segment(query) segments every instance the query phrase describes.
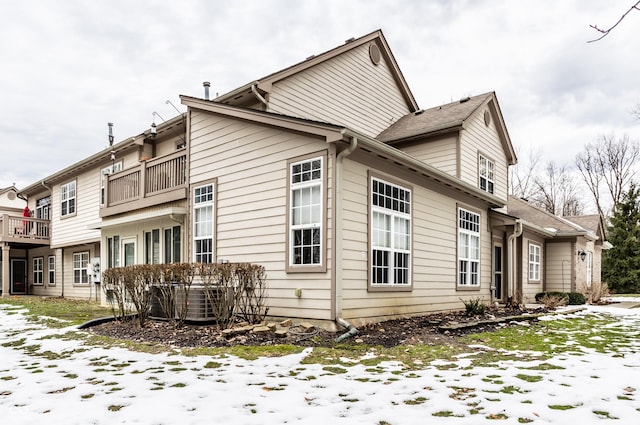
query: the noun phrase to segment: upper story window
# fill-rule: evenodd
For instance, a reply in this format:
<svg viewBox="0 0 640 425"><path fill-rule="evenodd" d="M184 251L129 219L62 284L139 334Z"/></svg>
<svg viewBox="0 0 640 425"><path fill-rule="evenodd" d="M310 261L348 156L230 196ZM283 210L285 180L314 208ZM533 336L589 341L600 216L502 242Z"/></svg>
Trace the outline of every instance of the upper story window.
<svg viewBox="0 0 640 425"><path fill-rule="evenodd" d="M462 208L458 208L458 286L473 287L479 286L480 242L480 215Z"/></svg>
<svg viewBox="0 0 640 425"><path fill-rule="evenodd" d="M494 173L495 165L493 161L487 158L482 155L479 155L479 181L480 189L492 194L494 193Z"/></svg>
<svg viewBox="0 0 640 425"><path fill-rule="evenodd" d="M209 263L213 262L214 248L214 219L213 215L214 211L214 184L210 184L194 188L193 197L193 241L194 261L197 263Z"/></svg>
<svg viewBox="0 0 640 425"><path fill-rule="evenodd" d="M529 280L536 281L540 281L540 269L541 249L540 245L529 243Z"/></svg>
<svg viewBox="0 0 640 425"><path fill-rule="evenodd" d="M317 157L297 162L290 163L289 168L290 181L289 186L290 193L289 232L290 237L289 262L291 267L308 266L321 266L323 259L323 238L322 231L324 186L324 157Z"/></svg>
<svg viewBox="0 0 640 425"><path fill-rule="evenodd" d="M102 169L100 175L100 180L101 200L100 202L102 206L105 202L105 192L106 182L108 178L108 175L118 172L122 170L122 162L118 162Z"/></svg>
<svg viewBox="0 0 640 425"><path fill-rule="evenodd" d="M68 183L61 186L61 216L65 216L75 214L76 210L76 180Z"/></svg>
<svg viewBox="0 0 640 425"><path fill-rule="evenodd" d="M387 285L409 286L411 282L411 190L379 179L372 178L371 183L371 283L372 287Z"/></svg>
<svg viewBox="0 0 640 425"><path fill-rule="evenodd" d="M47 196L42 198L41 198L36 201L36 218L49 220L50 218L51 196Z"/></svg>

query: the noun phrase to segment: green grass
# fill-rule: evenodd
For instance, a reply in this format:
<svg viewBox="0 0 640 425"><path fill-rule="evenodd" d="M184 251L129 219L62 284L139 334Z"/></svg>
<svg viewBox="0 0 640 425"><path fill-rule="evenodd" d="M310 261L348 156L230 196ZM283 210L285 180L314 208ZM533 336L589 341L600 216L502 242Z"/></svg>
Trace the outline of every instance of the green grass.
<svg viewBox="0 0 640 425"><path fill-rule="evenodd" d="M0 298L0 304L5 304L17 307L23 307L29 310L28 314L32 320L45 323L48 327L59 328L74 325L79 325L94 319L106 317L111 317L112 313L110 309L93 302L66 299L54 297L18 296ZM65 321L63 322L47 319L53 318Z"/></svg>
<svg viewBox="0 0 640 425"><path fill-rule="evenodd" d="M563 368L547 361L561 353L580 355L589 350L619 356L630 348L635 349L640 332L625 329L617 319L603 315L585 315L579 318L561 317L551 321L532 322L530 326L514 326L490 332L470 334L445 344L427 345L406 345L388 348L350 342L329 347L316 347L302 360L302 364L319 364L332 367L324 371L331 373L343 373L354 365L363 365L370 371L377 371L382 362L390 361L399 363L403 368L396 373L405 375L412 370L419 370L435 360L445 361L437 368L454 369L460 367L455 363L459 354L470 354L471 367L484 366L494 367L501 361L535 361L539 364L525 369L545 371ZM204 367L213 369L224 367L224 358L230 355L252 360L262 357L276 357L300 353L305 347L290 345L248 346L183 348L179 349L160 344L144 343L96 335L86 332L70 331L48 337L82 341L85 346L119 347L138 352L180 354L191 356L210 356L215 358ZM0 304L27 308L30 319L57 328L80 324L92 319L111 316L110 310L95 303L65 299L25 296L0 298ZM15 334L14 340L1 343L6 347L11 347L48 359L68 357L72 352L53 353L49 352L40 353L40 345L26 345L26 340ZM116 364L104 359L96 359L94 366L123 369L131 365L126 363ZM541 376L523 373L517 376L523 381L532 382L540 380ZM485 381L503 385L499 375L486 376ZM169 361L167 365L180 366ZM370 356L371 351L376 353L375 357ZM85 350L80 346L75 350Z"/></svg>

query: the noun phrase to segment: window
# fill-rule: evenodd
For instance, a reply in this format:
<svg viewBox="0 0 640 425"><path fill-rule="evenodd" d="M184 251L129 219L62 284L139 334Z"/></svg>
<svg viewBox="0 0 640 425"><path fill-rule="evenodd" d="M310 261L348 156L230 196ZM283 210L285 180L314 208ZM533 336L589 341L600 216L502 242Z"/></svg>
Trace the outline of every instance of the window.
<svg viewBox="0 0 640 425"><path fill-rule="evenodd" d="M48 259L48 284L51 285L55 285L55 269L56 267L55 256L49 256Z"/></svg>
<svg viewBox="0 0 640 425"><path fill-rule="evenodd" d="M393 285L410 285L411 243L411 190L375 178L371 178L371 282L372 286Z"/></svg>
<svg viewBox="0 0 640 425"><path fill-rule="evenodd" d="M209 263L213 262L214 249L213 242L213 210L214 206L213 191L213 184L202 186L194 188L193 222L194 230L193 228L194 260L197 263Z"/></svg>
<svg viewBox="0 0 640 425"><path fill-rule="evenodd" d="M181 260L181 230L180 226L176 226L164 230L164 263L179 263Z"/></svg>
<svg viewBox="0 0 640 425"><path fill-rule="evenodd" d="M35 214L36 218L50 220L50 209L51 199L50 195L45 197L41 198L36 201L36 212Z"/></svg>
<svg viewBox="0 0 640 425"><path fill-rule="evenodd" d="M73 253L73 268L74 284L84 284L89 283L89 278L87 272L87 268L89 261L89 252L82 252L78 253Z"/></svg>
<svg viewBox="0 0 640 425"><path fill-rule="evenodd" d="M536 281L540 281L540 259L541 247L538 245L529 243L529 280Z"/></svg>
<svg viewBox="0 0 640 425"><path fill-rule="evenodd" d="M108 268L116 267L120 267L120 239L118 235L107 238L107 264Z"/></svg>
<svg viewBox="0 0 640 425"><path fill-rule="evenodd" d="M68 183L61 186L61 215L64 216L75 214L76 208L76 183L77 182L73 181Z"/></svg>
<svg viewBox="0 0 640 425"><path fill-rule="evenodd" d="M145 264L156 264L160 263L160 229L152 229L154 230L145 233Z"/></svg>
<svg viewBox="0 0 640 425"><path fill-rule="evenodd" d="M323 189L323 156L298 162L290 163L290 215L289 219L290 227L289 231L290 239L289 264L294 267L301 266L320 266L323 260L322 251Z"/></svg>
<svg viewBox="0 0 640 425"><path fill-rule="evenodd" d="M494 193L494 162L481 155L479 157L479 179L480 189L492 194Z"/></svg>
<svg viewBox="0 0 640 425"><path fill-rule="evenodd" d="M118 162L106 167L101 170L100 179L101 200L100 202L102 206L105 202L105 192L106 182L108 178L108 175L115 173L122 170L122 162Z"/></svg>
<svg viewBox="0 0 640 425"><path fill-rule="evenodd" d="M466 287L479 287L480 242L480 215L459 207L458 212L458 285Z"/></svg>
<svg viewBox="0 0 640 425"><path fill-rule="evenodd" d="M43 283L44 271L43 266L44 268L44 261L43 257L37 257L33 259L33 285L42 285Z"/></svg>

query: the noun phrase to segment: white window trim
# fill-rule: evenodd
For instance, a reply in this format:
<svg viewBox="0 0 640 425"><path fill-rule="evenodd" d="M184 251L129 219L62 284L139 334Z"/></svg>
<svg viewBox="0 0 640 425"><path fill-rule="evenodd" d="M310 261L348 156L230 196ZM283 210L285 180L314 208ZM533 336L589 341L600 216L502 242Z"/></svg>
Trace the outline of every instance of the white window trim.
<svg viewBox="0 0 640 425"><path fill-rule="evenodd" d="M593 282L593 254L591 251L587 251L586 254L587 255L585 260L586 262L586 282L587 288L591 286Z"/></svg>
<svg viewBox="0 0 640 425"><path fill-rule="evenodd" d="M53 286L56 284L56 278L55 274L56 270L56 260L55 262L56 257L52 255L50 255L49 257L48 255L47 267L48 285Z"/></svg>
<svg viewBox="0 0 640 425"><path fill-rule="evenodd" d="M530 242L528 246L528 281L541 281L541 245L533 243Z"/></svg>
<svg viewBox="0 0 640 425"><path fill-rule="evenodd" d="M384 288L401 289L411 289L412 285L412 262L413 258L412 247L412 206L413 198L412 189L397 183L391 182L382 178L371 176L369 193L370 195L370 224L369 228L371 244L369 252L370 258L369 275L370 288L372 290ZM374 193L374 182L388 186L408 193L408 200L401 200L391 197L392 202L395 200L407 205L409 212L403 211L399 209L383 207L374 203L374 195L380 195L380 193ZM376 215L381 215L389 218L389 246L377 245L375 234L379 229L375 228L376 222L373 218ZM376 251L381 251L388 252L388 264L382 268L386 270L386 278L387 282L375 283L374 257ZM396 282L396 273L395 254L404 254L408 256L407 265L406 263L407 273L406 282ZM396 223L397 219L402 221L408 224L408 234L398 233L397 225ZM406 242L408 249L396 246L396 237L405 235L407 239Z"/></svg>
<svg viewBox="0 0 640 425"><path fill-rule="evenodd" d="M457 239L457 275L456 279L458 287L463 288L471 288L476 289L480 287L480 280L481 272L480 268L481 262L481 236L480 232L481 226L481 217L478 213L458 206L456 217ZM460 224L460 219L461 211L478 217L478 231L462 228ZM464 235L469 237L469 255L462 256L460 252L461 236ZM471 242L475 237L477 241L478 258L475 258L470 254L472 249ZM461 269L461 262L465 261L466 266L465 275L465 282L462 281L461 276L463 272ZM475 263L477 271L474 273L471 268ZM476 278L473 283L474 277Z"/></svg>
<svg viewBox="0 0 640 425"><path fill-rule="evenodd" d="M492 194L495 193L495 162L481 154L479 154L478 168L479 180L479 187L480 189ZM482 183L483 179L486 181L485 188L482 188Z"/></svg>
<svg viewBox="0 0 640 425"><path fill-rule="evenodd" d="M203 262L198 260L198 253L196 247L198 241L210 240L211 251L210 254L210 262L216 262L215 243L215 192L216 188L214 183L208 183L194 187L192 192L193 196L192 223L192 233L193 231L192 246L193 252L192 256L193 262ZM197 227L200 223L196 221L196 212L201 209L206 209L211 208L211 221L206 233L196 236L197 232ZM196 197L196 191L199 189L206 188L211 186L211 199L197 202Z"/></svg>
<svg viewBox="0 0 640 425"><path fill-rule="evenodd" d="M44 257L33 257L33 285L40 286L44 284Z"/></svg>
<svg viewBox="0 0 640 425"><path fill-rule="evenodd" d="M322 224L324 221L324 191L325 159L322 155L289 163L289 198L290 202L289 213L289 248L288 263L290 268L314 268L321 267L324 263L324 237ZM318 220L313 222L301 224L294 224L294 208L293 201L295 192L307 189L311 190L318 186L319 194L319 204L310 203L307 207L318 209ZM299 263L295 263L295 232L309 230L319 232L319 249L318 261L313 261L313 251L312 253L312 261L308 263L303 262ZM295 166L307 163L312 163L315 161L320 161L320 177L311 179L307 181L293 182L293 169ZM313 250L315 244L312 241L310 248ZM300 246L303 250L307 245L304 244ZM305 256L301 254L301 259Z"/></svg>
<svg viewBox="0 0 640 425"><path fill-rule="evenodd" d="M90 260L89 255L89 251L74 252L72 258L72 263L73 281L74 285L85 285L90 283L89 275L88 274L87 269ZM84 262L78 268L76 257L79 257L80 262ZM80 272L79 273L80 281L77 281L76 276L76 271ZM84 260L86 255L86 263Z"/></svg>
<svg viewBox="0 0 640 425"><path fill-rule="evenodd" d="M60 186L60 194L61 198L60 203L60 213L61 217L66 217L75 215L77 210L77 184L76 180L74 180L64 184ZM73 211L70 211L69 205L71 200L73 200ZM67 209L66 207L67 212L63 214L63 210L62 206L66 203ZM71 187L73 188L73 196L69 195Z"/></svg>

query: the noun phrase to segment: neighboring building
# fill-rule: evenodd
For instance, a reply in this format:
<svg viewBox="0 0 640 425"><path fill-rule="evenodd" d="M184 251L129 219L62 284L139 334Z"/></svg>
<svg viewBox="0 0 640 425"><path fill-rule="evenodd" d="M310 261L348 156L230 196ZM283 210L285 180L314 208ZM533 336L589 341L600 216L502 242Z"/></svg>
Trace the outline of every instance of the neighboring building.
<svg viewBox="0 0 640 425"><path fill-rule="evenodd" d="M107 149L22 190L31 209L47 207L47 240L25 246L18 254L27 258L32 293L87 298L99 295L99 268L148 263L191 262L252 262L266 267L270 316L302 318L328 324L341 317L356 324L393 317L462 308L462 300L506 301L523 285L517 240L523 221L507 213L508 167L517 161L495 93L487 93L425 110L419 109L382 33L377 31L248 84L212 100L181 96L188 112L125 141ZM540 247L554 234L542 232Z"/></svg>
<svg viewBox="0 0 640 425"><path fill-rule="evenodd" d="M522 234L516 238L516 258L520 259L516 265L521 278L515 291L524 295L525 300L533 302L536 293L544 291L577 292L587 293L593 283L600 283L602 250L610 248L610 244L606 241L603 224L599 215L559 217L533 206L525 200L510 196L507 209L510 216L517 217L523 228Z"/></svg>

